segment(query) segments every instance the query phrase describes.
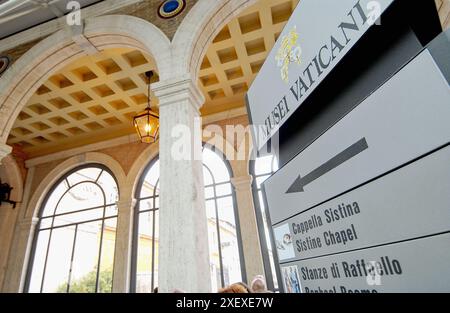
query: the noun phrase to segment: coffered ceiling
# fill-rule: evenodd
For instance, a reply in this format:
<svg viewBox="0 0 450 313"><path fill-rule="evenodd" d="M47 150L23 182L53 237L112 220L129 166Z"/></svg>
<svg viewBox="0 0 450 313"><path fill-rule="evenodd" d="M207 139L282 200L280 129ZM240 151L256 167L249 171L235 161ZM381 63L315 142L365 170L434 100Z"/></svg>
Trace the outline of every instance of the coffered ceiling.
<svg viewBox="0 0 450 313"><path fill-rule="evenodd" d="M206 97L206 104L202 110L203 114L209 114L222 111L224 109L236 108L244 105L244 96L260 69L275 42L299 1L295 0L260 0L257 5L251 7L230 22L224 27L213 41L208 50L201 67L200 76L200 85Z"/></svg>
<svg viewBox="0 0 450 313"><path fill-rule="evenodd" d="M155 68L150 56L144 56L140 51L125 49L115 49L101 52L97 55L84 57L50 77L48 81L40 87L20 114L11 132L8 143L20 145L25 152L32 156L45 154L78 145L92 143L134 132L132 122L133 116L144 110L147 104L147 89L145 72ZM158 80L157 75L153 80ZM152 99L156 105L156 99Z"/></svg>
<svg viewBox="0 0 450 313"><path fill-rule="evenodd" d="M97 55L83 57L55 74L39 88L16 120L7 144L18 146L32 158L54 152L134 133L132 122L133 116L145 109L147 102L147 92L145 72L156 68L151 57L135 50L125 49L114 49L101 52ZM244 96L260 69L299 0L261 0L225 26L210 45L201 67L199 85L205 96L206 102L201 111L204 116L244 106ZM157 99L152 99L153 103L157 106Z"/></svg>

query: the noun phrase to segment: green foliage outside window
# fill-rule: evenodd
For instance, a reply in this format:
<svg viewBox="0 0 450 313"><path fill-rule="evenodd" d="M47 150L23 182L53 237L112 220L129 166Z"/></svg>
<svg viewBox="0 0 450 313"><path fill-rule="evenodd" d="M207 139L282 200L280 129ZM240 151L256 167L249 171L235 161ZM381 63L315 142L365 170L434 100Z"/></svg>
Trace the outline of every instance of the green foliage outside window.
<svg viewBox="0 0 450 313"><path fill-rule="evenodd" d="M69 293L95 293L96 281L97 270L93 270L80 279L71 282L70 287ZM113 272L112 268L100 272L99 281L99 293L108 293L112 292L112 284ZM67 284L63 284L58 287L56 293L67 293Z"/></svg>

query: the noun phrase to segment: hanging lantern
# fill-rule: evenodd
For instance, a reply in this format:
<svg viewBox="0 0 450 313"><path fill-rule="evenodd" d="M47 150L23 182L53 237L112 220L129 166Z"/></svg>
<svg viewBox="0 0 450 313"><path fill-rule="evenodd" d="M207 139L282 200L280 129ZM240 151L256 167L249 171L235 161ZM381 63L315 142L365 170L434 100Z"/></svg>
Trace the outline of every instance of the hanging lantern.
<svg viewBox="0 0 450 313"><path fill-rule="evenodd" d="M137 132L140 138L141 142L150 144L154 143L158 140L159 134L159 118L158 114L151 109L151 97L150 82L153 75L152 71L146 73L148 80L148 105L145 111L134 117L134 124Z"/></svg>

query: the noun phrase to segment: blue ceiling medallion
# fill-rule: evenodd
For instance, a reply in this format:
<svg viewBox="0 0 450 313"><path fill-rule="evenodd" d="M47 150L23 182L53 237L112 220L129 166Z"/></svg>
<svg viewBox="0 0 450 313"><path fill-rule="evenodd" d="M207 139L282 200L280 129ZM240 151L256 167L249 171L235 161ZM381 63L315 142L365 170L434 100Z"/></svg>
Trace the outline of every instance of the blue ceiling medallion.
<svg viewBox="0 0 450 313"><path fill-rule="evenodd" d="M168 19L174 17L178 15L183 11L186 6L186 4L185 0L167 0L163 1L158 10L158 13L161 18Z"/></svg>
<svg viewBox="0 0 450 313"><path fill-rule="evenodd" d="M10 61L9 57L5 56L0 56L0 75L5 72L8 67L10 63Z"/></svg>

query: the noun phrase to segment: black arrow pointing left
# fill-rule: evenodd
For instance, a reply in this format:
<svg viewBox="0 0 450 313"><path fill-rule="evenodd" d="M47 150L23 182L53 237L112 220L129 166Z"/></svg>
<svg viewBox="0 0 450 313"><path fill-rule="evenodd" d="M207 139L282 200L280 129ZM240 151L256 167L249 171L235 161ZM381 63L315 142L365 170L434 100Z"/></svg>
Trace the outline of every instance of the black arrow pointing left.
<svg viewBox="0 0 450 313"><path fill-rule="evenodd" d="M304 192L304 187L334 169L351 159L365 150L369 148L366 140L367 139L363 138L319 167L303 177L300 175L294 182L287 191L286 194L293 193Z"/></svg>

